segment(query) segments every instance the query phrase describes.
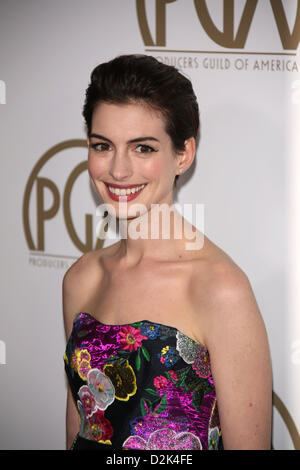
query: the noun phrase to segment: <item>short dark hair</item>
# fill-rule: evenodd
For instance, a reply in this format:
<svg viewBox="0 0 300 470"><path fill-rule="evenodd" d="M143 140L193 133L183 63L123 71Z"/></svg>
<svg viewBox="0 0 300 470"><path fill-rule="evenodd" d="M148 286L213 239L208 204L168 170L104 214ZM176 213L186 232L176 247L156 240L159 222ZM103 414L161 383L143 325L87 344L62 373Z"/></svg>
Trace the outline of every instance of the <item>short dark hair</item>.
<svg viewBox="0 0 300 470"><path fill-rule="evenodd" d="M122 104L141 101L160 112L164 116L166 125L165 130L170 137L175 151L179 152L185 150L185 140L194 136L197 147L200 139L200 123L198 103L190 80L180 73L176 67L164 64L152 56L140 54L132 54L130 55L121 55L107 62L102 63L95 67L90 76L90 83L86 91L85 101L82 114L85 120L87 134L90 135L91 131L93 111L99 102L122 103ZM179 176L175 176L174 187Z"/></svg>

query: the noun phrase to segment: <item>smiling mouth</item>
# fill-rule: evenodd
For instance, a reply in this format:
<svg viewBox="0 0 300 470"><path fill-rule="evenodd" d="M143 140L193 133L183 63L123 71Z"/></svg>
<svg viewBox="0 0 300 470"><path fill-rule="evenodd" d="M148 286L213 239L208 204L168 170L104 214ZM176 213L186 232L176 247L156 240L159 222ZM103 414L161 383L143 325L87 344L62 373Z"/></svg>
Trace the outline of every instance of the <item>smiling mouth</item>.
<svg viewBox="0 0 300 470"><path fill-rule="evenodd" d="M137 186L131 185L125 185L122 187L105 183L106 188L109 195L113 200L119 201L120 199L129 201L133 199L139 195L147 184L135 185Z"/></svg>

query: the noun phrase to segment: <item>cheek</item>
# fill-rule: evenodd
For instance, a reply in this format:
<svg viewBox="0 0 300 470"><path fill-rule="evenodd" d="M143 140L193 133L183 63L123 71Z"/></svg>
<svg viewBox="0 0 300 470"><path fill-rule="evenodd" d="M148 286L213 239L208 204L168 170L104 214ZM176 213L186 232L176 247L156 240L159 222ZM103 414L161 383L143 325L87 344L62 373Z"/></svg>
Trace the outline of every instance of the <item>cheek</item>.
<svg viewBox="0 0 300 470"><path fill-rule="evenodd" d="M161 181L168 185L172 182L174 178L175 160L171 155L169 158L166 158L159 162L157 166L157 173L156 175L159 179L160 176Z"/></svg>
<svg viewBox="0 0 300 470"><path fill-rule="evenodd" d="M90 155L88 157L87 168L88 166L88 171L91 177L96 178L103 173L104 169L104 166L99 159L100 158L95 158L94 156Z"/></svg>
<svg viewBox="0 0 300 470"><path fill-rule="evenodd" d="M162 178L165 179L172 179L172 172L174 164L172 160L168 158L162 158L160 159L156 159L150 160L146 163L145 161L140 167L141 173L145 175L146 177L156 179Z"/></svg>

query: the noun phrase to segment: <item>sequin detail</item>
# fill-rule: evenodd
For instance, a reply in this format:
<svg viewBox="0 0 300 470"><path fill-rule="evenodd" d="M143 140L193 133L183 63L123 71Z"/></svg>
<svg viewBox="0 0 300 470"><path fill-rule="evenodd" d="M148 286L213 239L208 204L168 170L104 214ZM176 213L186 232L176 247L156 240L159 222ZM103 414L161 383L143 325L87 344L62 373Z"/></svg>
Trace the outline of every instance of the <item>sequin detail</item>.
<svg viewBox="0 0 300 470"><path fill-rule="evenodd" d="M164 449L213 450L222 448L222 438L214 383L210 366L209 354L206 348L185 335L175 328L145 320L126 325L104 325L89 314L81 312L75 318L72 332L66 346L64 357L65 368L75 402L78 408L80 419L80 437L108 445L115 449ZM76 449L76 441L72 447Z"/></svg>
<svg viewBox="0 0 300 470"><path fill-rule="evenodd" d="M195 435L189 432L176 433L173 429L165 428L160 430L157 430L150 434L148 441L138 436L131 436L127 438L123 445L123 449L150 450L186 450L184 449L193 450L202 450L202 446L199 438Z"/></svg>
<svg viewBox="0 0 300 470"><path fill-rule="evenodd" d="M176 335L177 340L176 347L176 348L179 352L179 354L183 359L186 363L191 364L193 363L199 351L202 347L193 340L182 333L178 331Z"/></svg>

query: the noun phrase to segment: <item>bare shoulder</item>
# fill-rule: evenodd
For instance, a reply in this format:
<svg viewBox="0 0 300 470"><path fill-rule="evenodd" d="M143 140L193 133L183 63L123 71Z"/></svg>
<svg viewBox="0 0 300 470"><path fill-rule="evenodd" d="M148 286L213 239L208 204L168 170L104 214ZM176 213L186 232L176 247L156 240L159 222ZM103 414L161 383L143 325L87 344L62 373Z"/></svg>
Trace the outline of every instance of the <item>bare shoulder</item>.
<svg viewBox="0 0 300 470"><path fill-rule="evenodd" d="M249 279L245 272L234 262L216 262L211 268L211 279L207 286L206 306L208 314L208 320L211 327L212 342L222 323L231 324L232 330L232 334L234 334L233 328L241 328L246 322L255 321L261 323L261 314Z"/></svg>
<svg viewBox="0 0 300 470"><path fill-rule="evenodd" d="M115 244L107 247L85 253L74 263L72 265L66 272L63 279L63 286L67 292L70 288L72 291L80 288L84 289L88 286L91 285L91 281L94 279L98 280L101 274L102 266L102 258L109 254L113 252L117 244Z"/></svg>
<svg viewBox="0 0 300 470"><path fill-rule="evenodd" d="M207 347L215 343L216 335L220 328L223 322L227 324L232 321L232 328L236 327L239 323L241 328L244 321L256 318L257 323L263 322L261 316L251 284L247 275L235 262L232 258L216 245L209 241L206 254L199 262L193 278L192 288L192 292L195 308L195 324L199 325Z"/></svg>
<svg viewBox="0 0 300 470"><path fill-rule="evenodd" d="M85 280L95 262L95 254L96 253L92 252L85 253L76 260L66 272L63 278L63 289L67 294L71 289L72 291L78 287L80 287L81 283Z"/></svg>
<svg viewBox="0 0 300 470"><path fill-rule="evenodd" d="M249 288L250 284L247 276L244 271L240 268L230 256L205 236L205 252L199 259L195 265L194 274L192 278L192 287L194 296L203 302L205 299L205 304L207 308L206 302L213 302L223 294L231 291L233 295L241 289ZM206 294L204 299L203 298L204 293Z"/></svg>
<svg viewBox="0 0 300 470"><path fill-rule="evenodd" d="M81 311L85 311L85 307L95 290L95 286L101 282L102 270L102 257L111 250L111 246L85 253L68 269L64 275L62 283L62 290L63 312L66 337L68 338L71 332L75 315Z"/></svg>
<svg viewBox="0 0 300 470"><path fill-rule="evenodd" d="M82 301L83 286L81 281L86 280L86 275L89 269L90 261L92 258L90 253L85 253L75 262L71 266L64 275L62 283L62 294L63 316L66 339L68 339L71 333L75 316L80 310L80 301Z"/></svg>
<svg viewBox="0 0 300 470"><path fill-rule="evenodd" d="M214 307L220 307L220 304L224 305L224 304L237 301L243 297L253 298L253 291L248 277L244 271L230 258L223 258L221 259L216 259L212 261L208 268L208 276L206 280L206 290L207 294L206 299L207 302L206 307L210 307L209 311L216 314L221 310Z"/></svg>

